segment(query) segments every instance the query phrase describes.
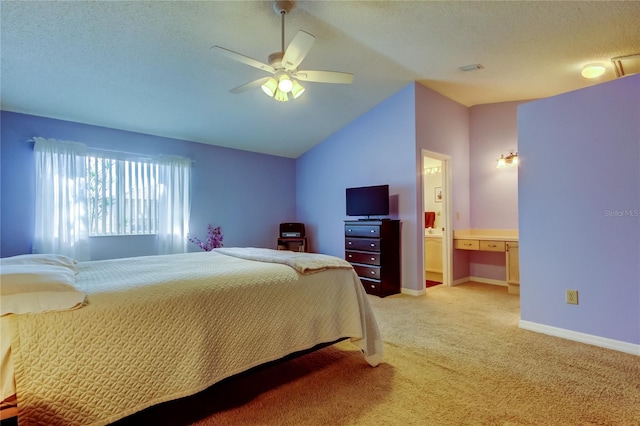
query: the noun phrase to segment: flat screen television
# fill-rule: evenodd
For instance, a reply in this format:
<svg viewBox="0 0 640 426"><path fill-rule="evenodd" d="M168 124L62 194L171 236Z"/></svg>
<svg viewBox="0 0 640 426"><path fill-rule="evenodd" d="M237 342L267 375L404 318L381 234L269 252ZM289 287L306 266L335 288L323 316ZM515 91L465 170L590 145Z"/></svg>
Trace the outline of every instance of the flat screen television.
<svg viewBox="0 0 640 426"><path fill-rule="evenodd" d="M346 188L346 212L347 216L385 216L389 214L389 185L378 185L374 186Z"/></svg>

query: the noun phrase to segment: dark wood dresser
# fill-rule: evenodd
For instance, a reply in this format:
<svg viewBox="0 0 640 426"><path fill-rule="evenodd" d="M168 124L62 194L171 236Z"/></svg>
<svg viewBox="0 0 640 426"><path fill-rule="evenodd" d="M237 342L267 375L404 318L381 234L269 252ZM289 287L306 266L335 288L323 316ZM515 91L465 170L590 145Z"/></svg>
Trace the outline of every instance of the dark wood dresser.
<svg viewBox="0 0 640 426"><path fill-rule="evenodd" d="M401 283L400 262L400 220L360 220L358 221L345 221L345 259L352 264L362 283L367 293L383 297L400 292Z"/></svg>

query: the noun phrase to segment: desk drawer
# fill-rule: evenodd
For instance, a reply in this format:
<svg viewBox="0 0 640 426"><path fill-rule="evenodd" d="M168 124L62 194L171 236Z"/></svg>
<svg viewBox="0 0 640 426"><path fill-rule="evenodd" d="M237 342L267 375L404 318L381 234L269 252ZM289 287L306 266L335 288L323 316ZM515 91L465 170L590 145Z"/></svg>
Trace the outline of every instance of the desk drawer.
<svg viewBox="0 0 640 426"><path fill-rule="evenodd" d="M374 265L380 265L380 253L369 253L350 251L345 251L345 259L350 262L355 263L360 263Z"/></svg>
<svg viewBox="0 0 640 426"><path fill-rule="evenodd" d="M380 237L380 225L345 225L345 236L348 237L352 236L357 237Z"/></svg>
<svg viewBox="0 0 640 426"><path fill-rule="evenodd" d="M380 251L380 239L368 238L345 238L345 248L348 250L353 250L376 251Z"/></svg>
<svg viewBox="0 0 640 426"><path fill-rule="evenodd" d="M455 240L455 249L470 250L480 250L480 241L478 240L472 240L459 239Z"/></svg>
<svg viewBox="0 0 640 426"><path fill-rule="evenodd" d="M505 252L505 242L503 241L481 241L483 240L479 241L479 246L481 251L486 251Z"/></svg>

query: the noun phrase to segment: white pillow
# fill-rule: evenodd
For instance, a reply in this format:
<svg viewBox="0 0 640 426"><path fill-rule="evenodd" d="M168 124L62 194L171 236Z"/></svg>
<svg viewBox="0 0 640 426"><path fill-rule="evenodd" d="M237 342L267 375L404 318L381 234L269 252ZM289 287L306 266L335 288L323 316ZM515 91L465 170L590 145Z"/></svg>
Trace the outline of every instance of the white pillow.
<svg viewBox="0 0 640 426"><path fill-rule="evenodd" d="M76 268L77 261L67 256L59 254L24 254L0 259L0 266L11 265L41 264L46 265L63 266L68 268L77 273L77 266Z"/></svg>
<svg viewBox="0 0 640 426"><path fill-rule="evenodd" d="M82 306L86 295L75 287L75 273L67 267L61 266L34 264L26 265L2 265L0 272L0 316L12 313L16 314L37 313L52 311L74 309Z"/></svg>

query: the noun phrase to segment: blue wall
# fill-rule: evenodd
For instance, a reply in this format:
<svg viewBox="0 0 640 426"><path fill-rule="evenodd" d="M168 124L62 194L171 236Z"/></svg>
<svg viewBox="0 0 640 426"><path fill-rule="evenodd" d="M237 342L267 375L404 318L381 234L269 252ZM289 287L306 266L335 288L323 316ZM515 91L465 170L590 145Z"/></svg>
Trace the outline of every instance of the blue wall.
<svg viewBox="0 0 640 426"><path fill-rule="evenodd" d="M340 257L344 257L344 222L346 218L345 189L351 187L385 184L390 185L390 218L402 220L402 287L419 290L422 278L416 275L415 229L416 220L415 113L415 85L410 84L349 124L297 159L297 216L299 221L307 223L312 250Z"/></svg>
<svg viewBox="0 0 640 426"><path fill-rule="evenodd" d="M201 238L206 237L206 225L222 226L225 246L251 246L275 248L279 224L296 219L295 181L295 160L291 159L130 132L2 111L0 137L0 256L4 257L19 254L30 253L34 229L34 173L33 144L26 141L36 136L81 142L90 147L150 155L161 154L183 156L194 160L192 176L191 234ZM91 237L91 260L98 259L157 254L155 237L137 236ZM196 246L189 244L190 250L199 250Z"/></svg>

